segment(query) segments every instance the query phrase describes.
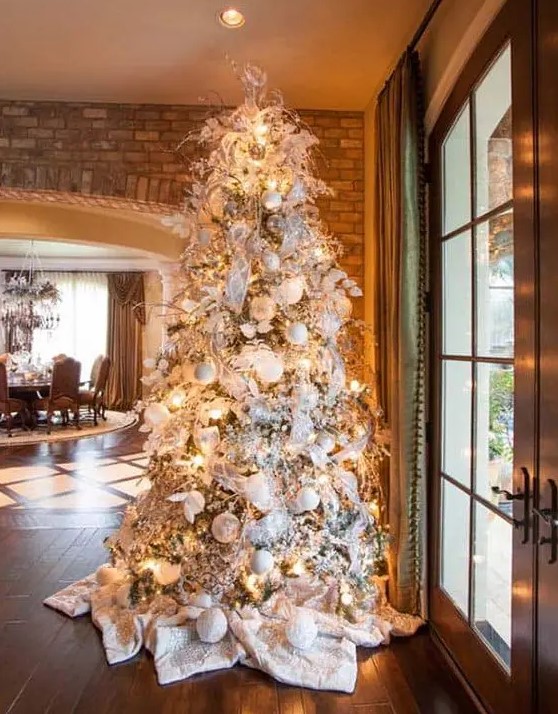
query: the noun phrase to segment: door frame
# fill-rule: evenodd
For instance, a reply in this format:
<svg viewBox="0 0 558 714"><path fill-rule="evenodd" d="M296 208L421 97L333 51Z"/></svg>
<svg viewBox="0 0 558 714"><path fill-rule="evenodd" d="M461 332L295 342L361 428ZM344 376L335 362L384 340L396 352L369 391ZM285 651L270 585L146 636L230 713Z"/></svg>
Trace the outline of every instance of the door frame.
<svg viewBox="0 0 558 714"><path fill-rule="evenodd" d="M473 89L501 49L510 39L512 44L512 102L514 241L515 315L515 362L514 433L528 434L514 445L514 492L523 489L523 466L531 476L537 472L538 356L536 277L537 273L536 174L534 135L535 118L534 97L534 25L531 0L508 0L470 57L445 104L429 138L429 153L432 180L429 196L430 230L430 265L432 304L430 327L431 380L429 397L431 432L428 476L429 526L428 533L429 569L428 578L430 625L438 641L462 673L483 704L491 713L531 711L534 688L534 670L533 593L536 563L531 529L529 544L522 543L523 531L514 528L513 543L513 588L511 677L505 672L439 586L441 409L441 267L440 263L441 207L441 148L445 137ZM523 502L514 502L514 519L524 519Z"/></svg>

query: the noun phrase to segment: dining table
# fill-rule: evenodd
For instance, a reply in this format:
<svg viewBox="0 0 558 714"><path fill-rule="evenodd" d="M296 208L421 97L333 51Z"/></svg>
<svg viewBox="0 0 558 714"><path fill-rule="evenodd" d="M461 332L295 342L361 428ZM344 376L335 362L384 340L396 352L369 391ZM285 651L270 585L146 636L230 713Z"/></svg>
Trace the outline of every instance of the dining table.
<svg viewBox="0 0 558 714"><path fill-rule="evenodd" d="M10 397L21 400L27 403L28 407L28 415L25 426L32 427L35 425L32 415L32 406L33 402L48 395L50 388L51 382L49 377L41 375L26 376L19 373L13 373L8 375L8 387Z"/></svg>

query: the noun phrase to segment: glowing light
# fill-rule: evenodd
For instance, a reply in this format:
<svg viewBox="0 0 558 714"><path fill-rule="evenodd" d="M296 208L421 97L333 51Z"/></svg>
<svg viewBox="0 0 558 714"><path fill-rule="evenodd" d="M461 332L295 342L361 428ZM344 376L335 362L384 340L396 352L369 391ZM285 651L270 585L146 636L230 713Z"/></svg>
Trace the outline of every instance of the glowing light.
<svg viewBox="0 0 558 714"><path fill-rule="evenodd" d="M298 576L303 574L305 572L305 568L304 564L301 560L297 560L293 565L290 570L291 574L296 575Z"/></svg>
<svg viewBox="0 0 558 714"><path fill-rule="evenodd" d="M305 358L300 359L298 363L300 367L307 369L311 368L311 361L309 358L305 357Z"/></svg>
<svg viewBox="0 0 558 714"><path fill-rule="evenodd" d="M257 590L258 577L256 574L252 573L246 579L246 588L250 593L254 593L258 591Z"/></svg>
<svg viewBox="0 0 558 714"><path fill-rule="evenodd" d="M237 29L241 27L245 24L245 17L240 11L235 8L230 7L222 11L219 15L219 22L225 27L229 29Z"/></svg>
<svg viewBox="0 0 558 714"><path fill-rule="evenodd" d="M340 600L342 604L346 606L351 605L353 601L353 597L351 593L347 592L344 592L341 596Z"/></svg>
<svg viewBox="0 0 558 714"><path fill-rule="evenodd" d="M175 408L180 408L184 403L186 399L186 394L181 390L177 390L171 394L170 401L170 405Z"/></svg>
<svg viewBox="0 0 558 714"><path fill-rule="evenodd" d="M152 559L148 559L141 564L141 570L149 570L154 571L158 566L158 564L156 560Z"/></svg>
<svg viewBox="0 0 558 714"><path fill-rule="evenodd" d="M380 509L378 504L375 500L369 504L369 509L371 513L374 518L378 519L380 515Z"/></svg>
<svg viewBox="0 0 558 714"><path fill-rule="evenodd" d="M259 124L254 128L254 132L258 137L262 137L264 136L268 133L269 129L269 128L266 124L262 123L263 124Z"/></svg>
<svg viewBox="0 0 558 714"><path fill-rule="evenodd" d="M277 180L273 179L268 179L266 183L268 189L271 190L275 190L277 187Z"/></svg>
<svg viewBox="0 0 558 714"><path fill-rule="evenodd" d="M203 455L199 454L196 454L192 459L192 464L196 467L201 467L204 463L204 459Z"/></svg>
<svg viewBox="0 0 558 714"><path fill-rule="evenodd" d="M357 393L361 391L362 387L359 381L355 379L350 381L350 390L353 392Z"/></svg>
<svg viewBox="0 0 558 714"><path fill-rule="evenodd" d="M220 409L212 409L210 410L209 411L209 417L212 419L217 420L221 418L223 414L222 410Z"/></svg>

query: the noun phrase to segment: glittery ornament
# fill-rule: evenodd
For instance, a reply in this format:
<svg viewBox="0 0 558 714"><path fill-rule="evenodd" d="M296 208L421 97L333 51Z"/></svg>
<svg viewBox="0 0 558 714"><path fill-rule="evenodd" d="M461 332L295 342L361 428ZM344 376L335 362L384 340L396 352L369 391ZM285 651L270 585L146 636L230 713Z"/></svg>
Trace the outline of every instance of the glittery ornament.
<svg viewBox="0 0 558 714"><path fill-rule="evenodd" d="M144 420L147 425L152 428L163 426L169 419L171 415L169 409L164 404L158 403L152 403L145 408L144 415Z"/></svg>
<svg viewBox="0 0 558 714"><path fill-rule="evenodd" d="M288 326L286 331L287 339L292 343L298 345L303 345L307 343L308 337L308 330L305 324L300 322L295 322Z"/></svg>
<svg viewBox="0 0 558 714"><path fill-rule="evenodd" d="M268 271L273 272L278 271L281 266L281 260L279 256L275 253L271 251L265 251L262 255L262 262L264 266Z"/></svg>
<svg viewBox="0 0 558 714"><path fill-rule="evenodd" d="M228 623L224 612L219 608L210 608L200 614L196 621L196 630L199 637L203 642L213 644L219 642L226 635L228 628Z"/></svg>
<svg viewBox="0 0 558 714"><path fill-rule="evenodd" d="M302 299L304 288L304 280L300 277L292 277L284 280L280 285L277 291L277 296L280 301L281 302L287 305L292 305L297 303Z"/></svg>
<svg viewBox="0 0 558 714"><path fill-rule="evenodd" d="M210 363L201 363L195 366L194 372L194 376L197 381L202 384L209 384L214 381L216 376L216 372L214 366Z"/></svg>
<svg viewBox="0 0 558 714"><path fill-rule="evenodd" d="M266 477L263 473L255 473L248 477L244 483L243 488L244 494L248 500L260 510L266 510L270 507L272 498L268 481Z"/></svg>
<svg viewBox="0 0 558 714"><path fill-rule="evenodd" d="M270 551L261 549L263 550L256 550L252 555L250 562L250 567L252 572L257 575L262 575L270 571L274 566L274 557Z"/></svg>
<svg viewBox="0 0 558 714"><path fill-rule="evenodd" d="M285 634L290 644L294 647L301 650L306 650L312 647L318 635L318 630L312 613L305 609L297 608L287 621L285 628Z"/></svg>
<svg viewBox="0 0 558 714"><path fill-rule="evenodd" d="M211 596L207 592L201 591L191 595L189 599L189 603L193 606L199 608L210 608L213 604Z"/></svg>
<svg viewBox="0 0 558 714"><path fill-rule="evenodd" d="M261 321L270 321L275 317L276 311L276 304L269 296L260 296L258 297L254 297L250 302L250 315L252 319L258 322Z"/></svg>
<svg viewBox="0 0 558 714"><path fill-rule="evenodd" d="M214 518L211 527L211 531L214 538L219 542L225 544L230 544L238 539L240 532L240 522L234 514L226 512L228 513L222 513Z"/></svg>
<svg viewBox="0 0 558 714"><path fill-rule="evenodd" d="M296 204L300 203L304 201L306 197L306 190L302 181L298 177L294 182L292 187L287 196L287 198L291 203Z"/></svg>
<svg viewBox="0 0 558 714"><path fill-rule="evenodd" d="M267 190L262 194L261 201L262 205L266 210L271 211L276 211L281 207L282 203L282 198L281 194L277 191L273 190Z"/></svg>
<svg viewBox="0 0 558 714"><path fill-rule="evenodd" d="M158 584L165 586L172 584L178 581L181 575L181 565L176 563L171 563L164 560L157 561L152 570L155 579Z"/></svg>
<svg viewBox="0 0 558 714"><path fill-rule="evenodd" d="M255 366L255 370L257 375L261 381L267 384L275 383L282 377L284 369L283 362L279 357L272 353L270 353L262 357Z"/></svg>

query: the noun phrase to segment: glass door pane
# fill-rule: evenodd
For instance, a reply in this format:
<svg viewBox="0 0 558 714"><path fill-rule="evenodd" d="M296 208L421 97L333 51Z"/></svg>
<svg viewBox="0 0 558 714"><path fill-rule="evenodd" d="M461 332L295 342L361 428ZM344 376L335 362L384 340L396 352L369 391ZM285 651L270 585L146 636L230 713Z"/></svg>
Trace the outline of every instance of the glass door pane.
<svg viewBox="0 0 558 714"><path fill-rule="evenodd" d="M468 223L471 217L471 193L470 144L470 119L469 104L467 103L448 134L444 142L443 153L444 200L443 205L443 233L447 234Z"/></svg>
<svg viewBox="0 0 558 714"><path fill-rule="evenodd" d="M443 317L443 350L445 355L472 355L472 257L471 230L445 240L442 247Z"/></svg>

